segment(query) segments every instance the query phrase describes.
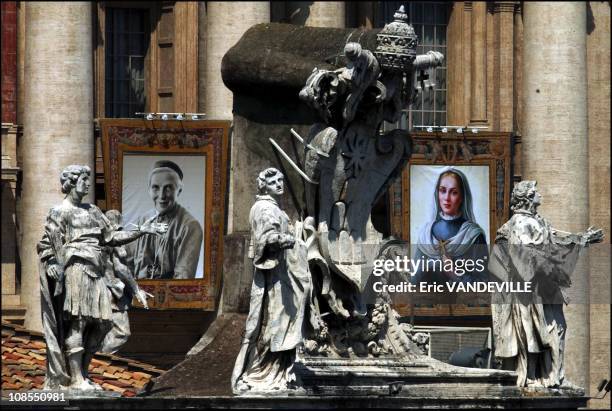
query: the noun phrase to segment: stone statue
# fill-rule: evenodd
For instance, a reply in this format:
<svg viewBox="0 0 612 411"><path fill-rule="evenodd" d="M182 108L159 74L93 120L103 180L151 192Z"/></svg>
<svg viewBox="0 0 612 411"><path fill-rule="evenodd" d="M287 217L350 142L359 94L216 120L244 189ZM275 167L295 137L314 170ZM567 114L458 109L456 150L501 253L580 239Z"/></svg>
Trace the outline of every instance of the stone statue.
<svg viewBox="0 0 612 411"><path fill-rule="evenodd" d="M296 379L292 367L295 357L296 347L301 344L304 338L303 331L305 318L309 318L313 313L309 306L311 299L311 281L308 269L306 246L299 233L293 230L287 215L279 206L279 200L284 191L284 175L275 168L268 168L260 173L257 180L259 194L250 212L251 238L250 256L255 267L251 292L250 308L241 349L237 358L232 376L232 389L237 393L248 391L275 391L291 388Z"/></svg>
<svg viewBox="0 0 612 411"><path fill-rule="evenodd" d="M47 217L43 237L37 247L40 260L41 297L43 329L47 346L47 370L44 389L68 389L75 392L101 390L100 386L88 379L88 366L95 352L99 350L107 332L112 328L112 293L105 280L105 268L104 248L118 246L132 241L146 233L161 234L168 228L162 224L145 224L135 231L121 231L94 205L81 202L89 191L91 170L87 166L71 165L63 170L60 176L61 189L66 196L62 203L52 208Z"/></svg>
<svg viewBox="0 0 612 411"><path fill-rule="evenodd" d="M323 300L318 304L329 308L331 316L325 318L326 324L307 340L306 349L311 353L343 356L347 355L374 356L388 353L402 355L408 351L421 352L420 348L396 321L396 314L384 298L367 302L364 293L368 279L367 266L383 252L388 242L373 226L370 220L372 207L401 171L410 157L411 145L407 130L396 130L380 135L379 131L383 121L395 122L416 96L421 86L432 86L421 81L425 76L417 76L420 71L434 68L442 63L443 56L436 51L422 56L416 53L418 39L402 7L394 14L394 21L386 25L376 36L376 48L372 53L357 42L349 42L343 47L346 66L333 70L315 68L298 96L318 112L321 122L313 124L304 144L304 172L307 176L305 187L307 215L312 219L313 232L311 236L309 250L311 270L316 273L315 294ZM387 332L394 327L398 332Z"/></svg>
<svg viewBox="0 0 612 411"><path fill-rule="evenodd" d="M517 383L518 387L549 387L576 388L564 377L564 360L566 325L562 305L568 302L566 291L571 284L571 274L575 267L580 250L591 243L602 242L603 231L590 228L584 233L572 234L553 229L549 222L537 213L541 198L534 181L522 181L514 187L511 200L512 218L498 230L489 267L491 274L501 281L522 282L532 282L532 295L512 293L495 295L492 310L496 357L503 359L503 368L516 370L518 375Z"/></svg>
<svg viewBox="0 0 612 411"><path fill-rule="evenodd" d="M105 247L104 256L105 281L107 282L107 287L111 290L112 298L111 302L112 310L112 328L106 335L99 351L109 353L115 353L122 345L126 343L131 334L129 322L128 310L131 306L132 301L134 297L143 305L145 309L148 309L147 297L153 297L152 295L139 288L134 275L127 262L128 254L124 246L119 245L114 247L109 246ZM122 229L122 214L117 210L108 210L105 214L109 221L120 229Z"/></svg>
<svg viewBox="0 0 612 411"><path fill-rule="evenodd" d="M402 6L395 15L395 20L377 32L375 41L370 31L354 38L363 42L342 42L342 63L313 66L298 96L319 116L304 139L293 129L292 134L303 146L303 161L294 160L271 138L272 146L304 180L305 210L295 202L300 218L293 234L286 214L279 208L276 197L282 193L282 175L275 169L264 170L259 177L260 194L250 213L255 271L245 335L232 377L232 387L237 394L295 387L308 395L396 395L405 387L405 395L430 395L434 385L456 399L486 388L487 394L516 395L515 372L456 367L428 357L429 335L402 321L391 303L391 297L386 291L372 295L373 261L401 254L401 241L384 237L374 227L370 218L374 206L406 164L411 154L411 140L407 130L396 130L380 135L382 121L396 122L420 89L431 85L422 72L439 66L444 56L436 52L417 56L417 37ZM277 40L267 37L271 30L290 34L299 29L264 25L251 29L224 59L224 74L239 68L238 50L245 50L246 58L265 72L270 62L285 56L281 51L275 56ZM255 58L250 47L261 37L274 46L266 50L264 63ZM327 41L337 33L320 28L309 32L314 43ZM242 79L249 87L268 85L271 78L258 77L259 85L248 72ZM297 34L296 41L306 41Z"/></svg>

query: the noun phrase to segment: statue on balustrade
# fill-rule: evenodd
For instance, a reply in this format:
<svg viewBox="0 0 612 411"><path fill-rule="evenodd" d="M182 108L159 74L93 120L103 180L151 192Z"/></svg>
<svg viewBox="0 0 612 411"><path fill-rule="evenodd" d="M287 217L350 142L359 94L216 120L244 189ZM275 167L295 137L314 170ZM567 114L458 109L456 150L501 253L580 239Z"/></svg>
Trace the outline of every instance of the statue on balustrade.
<svg viewBox="0 0 612 411"><path fill-rule="evenodd" d="M418 38L401 6L390 23L376 30L316 28L269 23L253 26L223 58L222 69L224 83L234 92L235 109L247 146L263 158L275 158L284 175L298 219L293 232L273 193L275 180L278 188L279 172L268 169L259 175L260 187L271 186L259 194L250 216L255 271L246 332L231 381L234 392L241 395L298 388L291 393L340 396L395 395L431 398L431 393L458 399L488 395L498 398L522 397L522 390L515 385L517 372L505 370L458 367L430 358L429 335L403 320L393 307L390 294L384 291L373 293L372 280L388 285L396 274L408 283L405 273L385 273L375 278L373 261L405 256L403 241L384 237L370 221L374 205L388 190L412 155L411 137L407 130L384 131L384 122L396 123L421 90L432 87L436 69L445 57L434 50L417 56ZM291 156L283 149L296 141L277 141L256 131L282 129L285 122L298 125L308 121L312 127L302 135L292 128L286 133L299 142ZM507 314L504 326L521 327L516 321L531 319L529 313L543 316L546 309L559 318L560 309L529 307ZM556 325L558 348L549 352L559 370L564 326ZM296 103L296 93L303 104L294 117L289 113ZM482 229L473 228L473 242L481 242ZM539 347L527 347L522 351L537 353L544 360ZM520 332L515 328L503 328L511 334ZM598 237L593 233L586 236L591 241Z"/></svg>
<svg viewBox="0 0 612 411"><path fill-rule="evenodd" d="M276 168L269 168L262 171L257 178L258 196L250 211L251 238L250 255L253 259L254 271L249 311L245 333L232 376L232 387L235 392L242 392L252 390L265 391L286 390L295 386L296 378L293 368L297 346L301 344L304 338L305 322L310 322L314 327L318 326L315 311L311 306L312 290L310 274L308 269L306 245L302 238L302 226L299 222L295 227L291 224L288 216L280 207L279 200L284 191L284 175Z"/></svg>
<svg viewBox="0 0 612 411"><path fill-rule="evenodd" d="M47 346L47 369L45 381L45 389L67 389L80 392L102 390L100 386L88 378L88 367L93 356L100 348L113 323L113 294L105 277L108 261L104 256L106 247L116 247L133 241L146 233L163 234L168 228L163 224L148 223L133 231L123 231L94 205L82 202L88 193L91 183L91 171L88 166L70 165L63 170L60 176L61 189L65 196L63 202L49 210L43 236L37 247L40 260L40 275L43 330ZM137 292L141 299L145 297Z"/></svg>
<svg viewBox="0 0 612 411"><path fill-rule="evenodd" d="M406 130L396 130L379 135L382 121L395 122L421 89L434 86L423 72L432 71L443 62L443 55L433 51L423 55L416 55L417 37L402 6L395 14L395 20L377 33L376 47L372 52L356 41L348 41L343 48L343 64L334 69L314 68L299 94L300 99L315 110L319 117L306 138L293 133L304 147L303 169L271 139L272 145L304 179L305 206L295 234L289 228L288 217L279 209L277 197L282 174L274 169L264 170L258 178L260 193L250 215L255 271L245 336L232 378L232 386L235 393L256 392L300 386L299 376L313 376L306 363L320 359L392 357L405 359L423 356L427 348L427 338L409 325L400 323L387 295L381 295L370 301L365 290L370 272L366 272L371 261L387 251L389 242L372 225L370 218L373 205L399 174L410 157L410 139Z"/></svg>
<svg viewBox="0 0 612 411"><path fill-rule="evenodd" d="M495 355L502 360L504 368L516 370L518 375L517 385L521 387L557 387L577 388L567 380L564 370L565 340L567 327L562 306L569 302L567 289L572 285L572 273L576 266L580 251L591 243L601 242L603 238L602 230L590 228L583 233L573 234L554 229L548 221L538 214L537 209L542 201L535 181L522 181L514 187L511 200L512 218L498 230L489 266L490 273L500 281L521 282L531 282L532 292L528 294L512 293L495 294L492 307Z"/></svg>

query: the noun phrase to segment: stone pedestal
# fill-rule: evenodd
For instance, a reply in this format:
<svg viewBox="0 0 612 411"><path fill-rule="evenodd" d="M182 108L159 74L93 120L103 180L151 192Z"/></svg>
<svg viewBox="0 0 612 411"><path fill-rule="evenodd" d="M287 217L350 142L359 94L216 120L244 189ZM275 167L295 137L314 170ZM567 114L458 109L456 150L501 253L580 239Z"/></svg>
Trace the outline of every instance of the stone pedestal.
<svg viewBox="0 0 612 411"><path fill-rule="evenodd" d="M342 396L324 397L302 396L288 396L272 398L268 397L240 397L222 396L200 397L183 397L173 396L152 398L80 399L70 401L70 405L82 409L88 409L97 410L101 408L112 408L117 410L142 409L215 408L238 408L294 410L299 409L354 409L359 410L371 408L376 409L419 409L442 408L447 409L460 408L533 408L576 409L584 407L586 403L586 397L560 397L552 396L512 398L508 397L498 398L483 396L479 398L459 399L447 395L439 396L432 393L426 397L414 398L409 398L398 396L389 396L383 397L367 396L346 397Z"/></svg>
<svg viewBox="0 0 612 411"><path fill-rule="evenodd" d="M369 395L386 396L399 396L407 398L417 398L426 397L434 393L459 399L472 399L486 395L504 397L521 395L520 390L515 386L516 376L515 372L486 369L455 367L424 356L419 357L411 361L403 357L391 358L342 358L338 359L314 357L298 354L294 369L304 386L308 395L359 396Z"/></svg>

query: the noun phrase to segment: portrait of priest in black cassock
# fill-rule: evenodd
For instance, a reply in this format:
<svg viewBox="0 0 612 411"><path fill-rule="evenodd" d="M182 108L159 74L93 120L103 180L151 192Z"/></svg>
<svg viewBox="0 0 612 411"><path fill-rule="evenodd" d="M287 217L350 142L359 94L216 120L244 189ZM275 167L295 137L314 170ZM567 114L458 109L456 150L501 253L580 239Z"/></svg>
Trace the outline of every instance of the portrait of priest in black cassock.
<svg viewBox="0 0 612 411"><path fill-rule="evenodd" d="M196 275L203 238L203 231L201 225L189 212L186 208L179 204L178 199L183 190L183 171L175 162L167 160L160 160L155 162L148 176L148 193L154 204L155 214L152 218L142 217L137 221L139 226L147 221L163 222L168 224L168 231L162 236L143 236L137 242L133 250L134 275L139 279L193 279Z"/></svg>

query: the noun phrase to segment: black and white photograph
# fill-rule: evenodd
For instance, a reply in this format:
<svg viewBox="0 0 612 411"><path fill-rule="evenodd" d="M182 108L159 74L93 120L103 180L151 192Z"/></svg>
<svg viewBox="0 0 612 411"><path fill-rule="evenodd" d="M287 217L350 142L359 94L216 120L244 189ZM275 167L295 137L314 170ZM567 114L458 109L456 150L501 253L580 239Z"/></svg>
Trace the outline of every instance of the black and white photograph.
<svg viewBox="0 0 612 411"><path fill-rule="evenodd" d="M201 155L157 155L129 154L125 153L123 161L123 175L122 198L123 222L126 229L133 229L148 221L168 224L168 232L162 236L146 235L137 240L129 249L132 258L134 274L137 279L194 279L203 278L204 270L204 252L203 229L204 225L206 157Z"/></svg>

